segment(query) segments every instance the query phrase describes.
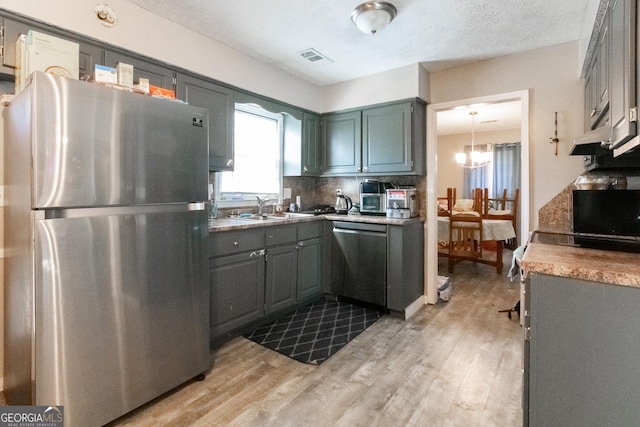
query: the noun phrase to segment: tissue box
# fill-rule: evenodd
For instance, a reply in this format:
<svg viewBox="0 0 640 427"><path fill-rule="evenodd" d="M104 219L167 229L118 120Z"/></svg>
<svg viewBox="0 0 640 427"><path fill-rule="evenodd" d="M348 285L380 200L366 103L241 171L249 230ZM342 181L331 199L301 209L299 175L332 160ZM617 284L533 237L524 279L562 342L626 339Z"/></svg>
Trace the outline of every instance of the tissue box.
<svg viewBox="0 0 640 427"><path fill-rule="evenodd" d="M133 65L128 64L120 62L117 65L117 74L118 84L125 86L133 86Z"/></svg>
<svg viewBox="0 0 640 427"><path fill-rule="evenodd" d="M118 74L116 69L114 68L101 65L95 65L94 80L101 83L118 83L118 77L117 79Z"/></svg>

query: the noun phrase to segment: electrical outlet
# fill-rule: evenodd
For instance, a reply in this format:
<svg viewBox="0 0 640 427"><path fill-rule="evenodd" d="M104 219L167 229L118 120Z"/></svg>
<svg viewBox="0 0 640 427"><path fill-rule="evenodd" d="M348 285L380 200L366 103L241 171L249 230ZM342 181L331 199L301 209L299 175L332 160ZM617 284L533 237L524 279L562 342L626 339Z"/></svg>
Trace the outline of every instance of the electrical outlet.
<svg viewBox="0 0 640 427"><path fill-rule="evenodd" d="M283 198L286 199L290 199L291 197L291 188L284 188L283 191Z"/></svg>

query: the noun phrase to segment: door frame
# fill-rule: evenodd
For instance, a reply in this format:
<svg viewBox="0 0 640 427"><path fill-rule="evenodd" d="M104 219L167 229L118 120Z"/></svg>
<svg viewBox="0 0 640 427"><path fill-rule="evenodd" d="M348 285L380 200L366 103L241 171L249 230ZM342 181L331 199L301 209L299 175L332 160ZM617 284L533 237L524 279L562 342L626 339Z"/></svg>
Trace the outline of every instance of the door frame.
<svg viewBox="0 0 640 427"><path fill-rule="evenodd" d="M437 113L457 107L486 103L497 103L511 101L521 101L521 175L520 198L520 227L518 241L522 244L527 241L529 233L529 188L530 184L529 159L529 90L523 90L427 105L427 136L426 159L427 168L426 191L426 219L424 227L425 239L425 253L424 296L427 304L435 304L438 299L437 293L438 283L438 252L437 229L437 146Z"/></svg>

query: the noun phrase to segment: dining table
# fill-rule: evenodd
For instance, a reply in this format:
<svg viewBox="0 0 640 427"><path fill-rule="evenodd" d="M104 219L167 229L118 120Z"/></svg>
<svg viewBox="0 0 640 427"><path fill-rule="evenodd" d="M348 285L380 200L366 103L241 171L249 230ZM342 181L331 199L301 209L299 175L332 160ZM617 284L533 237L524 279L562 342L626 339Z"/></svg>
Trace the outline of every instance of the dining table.
<svg viewBox="0 0 640 427"><path fill-rule="evenodd" d="M483 257L477 261L489 265L495 266L498 274L502 274L503 266L502 254L504 246L504 241L516 237L516 233L511 220L503 219L496 219L482 218L482 241L495 241L496 253L495 260ZM450 217L446 216L438 216L438 242L448 242L449 238L449 231ZM438 253L443 256L449 255L443 251Z"/></svg>

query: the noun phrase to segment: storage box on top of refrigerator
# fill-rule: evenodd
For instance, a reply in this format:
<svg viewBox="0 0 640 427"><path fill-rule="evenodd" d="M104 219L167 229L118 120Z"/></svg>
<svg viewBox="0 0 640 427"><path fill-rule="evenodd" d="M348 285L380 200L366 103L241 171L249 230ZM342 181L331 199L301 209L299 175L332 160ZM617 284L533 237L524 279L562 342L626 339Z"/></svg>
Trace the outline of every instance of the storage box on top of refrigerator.
<svg viewBox="0 0 640 427"><path fill-rule="evenodd" d="M386 189L386 217L391 218L410 218L418 215L417 190L413 188L408 188Z"/></svg>

